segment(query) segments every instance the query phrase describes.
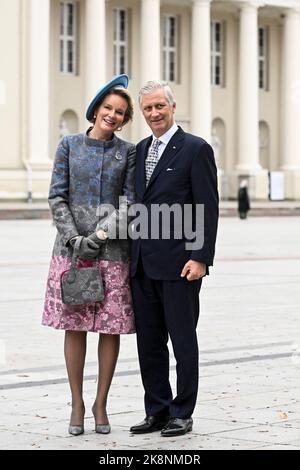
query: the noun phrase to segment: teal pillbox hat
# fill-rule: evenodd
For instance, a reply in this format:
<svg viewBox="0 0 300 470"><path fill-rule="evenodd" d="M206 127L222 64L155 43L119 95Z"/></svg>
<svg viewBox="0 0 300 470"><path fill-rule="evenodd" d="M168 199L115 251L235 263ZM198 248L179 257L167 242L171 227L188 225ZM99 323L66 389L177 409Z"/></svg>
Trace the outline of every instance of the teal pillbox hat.
<svg viewBox="0 0 300 470"><path fill-rule="evenodd" d="M98 90L95 96L89 105L86 112L86 117L88 121L93 122L94 118L94 111L97 106L111 89L116 87L127 88L128 86L129 79L127 75L126 74L122 74L115 77L109 82Z"/></svg>

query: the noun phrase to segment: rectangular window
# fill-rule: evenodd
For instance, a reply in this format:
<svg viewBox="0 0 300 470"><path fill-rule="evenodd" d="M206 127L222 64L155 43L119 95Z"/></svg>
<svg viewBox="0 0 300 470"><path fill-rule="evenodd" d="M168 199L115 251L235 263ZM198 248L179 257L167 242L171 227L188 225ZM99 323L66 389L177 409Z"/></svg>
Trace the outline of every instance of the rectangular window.
<svg viewBox="0 0 300 470"><path fill-rule="evenodd" d="M212 85L223 87L224 85L224 26L222 22L214 21L211 24L211 79Z"/></svg>
<svg viewBox="0 0 300 470"><path fill-rule="evenodd" d="M267 91L268 89L268 31L267 27L258 27L258 58L259 62L258 67L259 78L258 76L259 83L259 89Z"/></svg>
<svg viewBox="0 0 300 470"><path fill-rule="evenodd" d="M63 73L72 74L76 74L76 34L77 14L76 3L71 1L61 1L60 4L60 71Z"/></svg>
<svg viewBox="0 0 300 470"><path fill-rule="evenodd" d="M113 12L114 17L113 22L114 26L113 37L113 59L114 75L118 75L124 73L129 74L128 65L128 10L120 8L115 8Z"/></svg>
<svg viewBox="0 0 300 470"><path fill-rule="evenodd" d="M178 46L178 17L170 15L165 15L163 21L164 21L163 26L163 79L169 82L178 82L178 52L177 54Z"/></svg>

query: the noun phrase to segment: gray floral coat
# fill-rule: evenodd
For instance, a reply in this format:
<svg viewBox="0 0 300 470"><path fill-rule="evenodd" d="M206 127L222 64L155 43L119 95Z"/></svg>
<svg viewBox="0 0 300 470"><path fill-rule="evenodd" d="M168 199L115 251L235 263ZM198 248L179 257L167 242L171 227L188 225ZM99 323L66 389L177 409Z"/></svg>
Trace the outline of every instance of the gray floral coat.
<svg viewBox="0 0 300 470"><path fill-rule="evenodd" d="M112 141L100 141L89 137L85 134L77 134L64 137L57 148L49 194L49 203L58 233L54 245L47 283L43 324L63 329L100 331L108 333L130 333L134 331L134 327L128 268L130 248L128 239L109 239L100 253L99 259L92 261L80 261L80 265L98 265L103 278L106 295L104 301L94 305L72 306L63 304L61 300L60 281L62 273L70 267L72 249L68 243L71 238L77 235L87 236L104 226L110 232L117 219L116 215L119 211L119 196L126 196L127 206L134 203L135 146L114 135ZM109 218L99 215L99 207L109 204L117 210Z"/></svg>

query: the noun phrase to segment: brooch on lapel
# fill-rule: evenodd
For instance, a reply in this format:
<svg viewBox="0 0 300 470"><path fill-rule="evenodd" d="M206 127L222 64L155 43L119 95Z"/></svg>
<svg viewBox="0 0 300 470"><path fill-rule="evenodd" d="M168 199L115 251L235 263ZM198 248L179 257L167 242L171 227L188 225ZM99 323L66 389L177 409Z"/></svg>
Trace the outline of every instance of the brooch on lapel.
<svg viewBox="0 0 300 470"><path fill-rule="evenodd" d="M123 158L121 153L118 151L117 151L115 155L115 159L118 160L122 160L122 158Z"/></svg>

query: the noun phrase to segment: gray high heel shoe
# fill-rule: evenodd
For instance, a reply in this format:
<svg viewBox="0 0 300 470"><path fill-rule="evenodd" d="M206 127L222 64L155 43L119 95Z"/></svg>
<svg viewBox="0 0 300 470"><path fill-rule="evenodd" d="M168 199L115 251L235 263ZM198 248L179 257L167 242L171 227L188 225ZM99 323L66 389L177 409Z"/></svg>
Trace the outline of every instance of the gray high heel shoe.
<svg viewBox="0 0 300 470"><path fill-rule="evenodd" d="M109 434L111 432L111 428L110 424L97 424L96 421L96 416L94 412L94 408L93 406L92 411L95 421L95 431L96 433L105 434Z"/></svg>
<svg viewBox="0 0 300 470"><path fill-rule="evenodd" d="M84 426L82 425L69 425L69 426L68 430L69 434L76 436L80 435L84 433Z"/></svg>
<svg viewBox="0 0 300 470"><path fill-rule="evenodd" d="M105 434L109 434L111 432L111 428L110 424L104 425L99 424L95 424L95 431L96 433Z"/></svg>
<svg viewBox="0 0 300 470"><path fill-rule="evenodd" d="M82 420L82 424L77 424L75 425L69 424L68 430L69 434L76 436L80 435L84 433L84 420L85 408L84 405L82 409L83 413ZM71 413L71 417L70 422L72 418L72 414ZM78 421L81 421L79 418Z"/></svg>

